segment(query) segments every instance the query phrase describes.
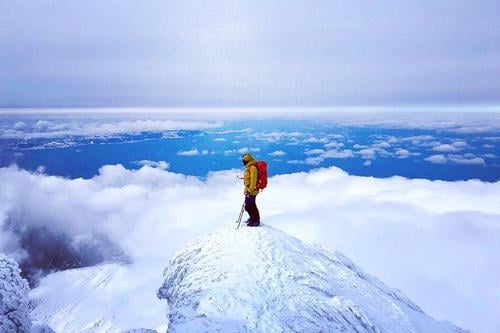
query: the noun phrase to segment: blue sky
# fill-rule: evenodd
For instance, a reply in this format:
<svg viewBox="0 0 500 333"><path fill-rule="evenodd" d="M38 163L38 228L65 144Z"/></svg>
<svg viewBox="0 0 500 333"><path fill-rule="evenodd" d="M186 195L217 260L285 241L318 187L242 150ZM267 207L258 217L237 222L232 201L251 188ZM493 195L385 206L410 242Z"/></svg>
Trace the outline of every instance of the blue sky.
<svg viewBox="0 0 500 333"><path fill-rule="evenodd" d="M0 106L59 106L190 105L201 106L256 105L426 104L498 103L500 99L500 24L498 18L500 4L496 1L445 0L425 2L415 0L366 2L362 1L205 1L149 1L133 2L92 0L88 1L72 1L0 2L2 17L0 24Z"/></svg>

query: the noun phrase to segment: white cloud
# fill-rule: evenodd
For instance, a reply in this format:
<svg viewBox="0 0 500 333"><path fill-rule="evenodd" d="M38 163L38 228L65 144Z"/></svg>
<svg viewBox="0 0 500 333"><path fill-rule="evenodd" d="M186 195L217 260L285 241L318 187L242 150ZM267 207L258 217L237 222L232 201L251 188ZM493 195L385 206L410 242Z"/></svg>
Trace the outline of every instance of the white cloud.
<svg viewBox="0 0 500 333"><path fill-rule="evenodd" d="M417 135L415 136L402 137L397 140L404 142L409 141L410 141L414 144L419 144L423 141L429 141L434 140L434 137L430 135Z"/></svg>
<svg viewBox="0 0 500 333"><path fill-rule="evenodd" d="M440 152L457 152L461 150L462 149L453 145L447 144L442 144L433 147L432 150Z"/></svg>
<svg viewBox="0 0 500 333"><path fill-rule="evenodd" d="M374 147L379 148L387 148L391 147L391 144L389 142L385 141L382 141L374 143L370 146Z"/></svg>
<svg viewBox="0 0 500 333"><path fill-rule="evenodd" d="M19 121L15 123L12 127L13 129L18 130L23 128L26 127L26 123L22 121Z"/></svg>
<svg viewBox="0 0 500 333"><path fill-rule="evenodd" d="M312 149L314 150L304 151L305 154L310 156L320 154L314 157L309 157L304 160L304 163L309 165L316 166L322 163L326 159L332 158L333 159L342 159L355 157L352 151L348 149L344 150L329 150L325 151L321 149Z"/></svg>
<svg viewBox="0 0 500 333"><path fill-rule="evenodd" d="M381 156L388 157L392 156L394 155L390 152L382 148L379 148L376 147L372 148L377 154Z"/></svg>
<svg viewBox="0 0 500 333"><path fill-rule="evenodd" d="M287 160L286 163L291 164L305 164L305 161L301 160Z"/></svg>
<svg viewBox="0 0 500 333"><path fill-rule="evenodd" d="M0 138L21 138L25 139L42 138L56 138L66 136L107 136L117 134L126 134L145 132L157 132L173 130L196 130L216 128L221 126L221 122L209 122L181 120L161 119L148 119L149 115L143 115L144 119L123 120L124 116L120 118L108 118L94 115L84 118L74 117L70 122L64 118L48 118L52 120L39 120L31 123L17 122L13 124L3 124L0 130ZM141 117L141 115L134 115L134 117ZM20 123L24 123L21 127Z"/></svg>
<svg viewBox="0 0 500 333"><path fill-rule="evenodd" d="M325 158L323 159L330 158L339 158L341 159L354 157L354 155L353 151L349 149L344 149L346 150L329 150L321 154L320 157Z"/></svg>
<svg viewBox="0 0 500 333"><path fill-rule="evenodd" d="M304 240L342 251L367 272L375 275L390 286L399 288L431 315L480 332L496 330L500 300L492 290L496 290L500 271L500 230L497 226L500 216L497 200L500 195L500 182L488 183L475 180L458 182L411 180L400 177L380 178L350 176L336 167L292 174L273 176L269 186L257 199L263 222L284 230ZM233 223L242 204L241 184L234 179L242 172L238 170L210 173L205 181L145 165L140 170L129 170L118 165L102 167L99 174L91 179L68 179L26 172L13 167L0 169L0 251L21 254L19 229L11 228L21 225L25 228L43 226L64 235L70 243L85 242L93 244L91 253L107 253L108 243L92 242L96 235L106 235L110 243L120 247L137 265L153 258L164 264L185 241L223 225ZM163 267L158 267L159 280Z"/></svg>
<svg viewBox="0 0 500 333"><path fill-rule="evenodd" d="M312 166L316 166L320 164L324 161L324 158L317 156L315 157L310 157L306 158L304 162L307 164Z"/></svg>
<svg viewBox="0 0 500 333"><path fill-rule="evenodd" d="M0 136L21 138L31 134L35 137L52 137L64 135L106 135L110 133L127 133L132 132L192 129L206 129L220 127L223 121L249 118L248 110L232 108L227 112L214 113L207 109L200 108L187 110L165 109L144 109L128 111L119 109L115 110L97 109L97 111L79 110L75 111L45 110L26 111L20 110L2 112L1 115L22 114L29 115L32 120L34 115L46 114L50 116L49 124L39 123L38 126L44 130L38 131L34 126L35 122L25 122L27 127L14 128L16 118L6 126L0 127ZM348 111L335 109L328 110L324 109L320 112L313 112L309 109L296 108L294 111L262 108L252 108L252 114L258 113L261 119L311 119L333 123L339 126L351 126L383 128L394 128L439 130L458 133L483 133L500 131L500 112L461 112L472 110L465 108L454 108L452 112L441 112L447 107L431 108L395 108L390 110L384 106L384 109L370 108L354 108ZM255 133L255 137L264 140L277 141L285 139L307 137L308 133L275 131L263 133ZM216 134L237 133L246 135L252 133L252 129L226 130L212 131ZM411 140L417 143L432 139L430 135L420 135L415 137L399 138L399 140ZM327 138L344 138L339 134L327 135ZM123 122L117 121L120 115L123 120L123 114L130 120ZM66 115L70 114L75 121L68 122ZM489 139L498 141L498 137L492 135ZM52 136L46 134L46 130L53 131ZM106 116L103 120L102 113Z"/></svg>
<svg viewBox="0 0 500 333"><path fill-rule="evenodd" d="M404 149L397 149L395 153L396 157L401 159L408 158L411 154L408 150Z"/></svg>
<svg viewBox="0 0 500 333"><path fill-rule="evenodd" d="M485 163L484 159L479 157L467 156L458 155L452 154L453 155L448 155L449 162L450 161L459 164L482 165L486 164Z"/></svg>
<svg viewBox="0 0 500 333"><path fill-rule="evenodd" d="M194 148L190 150L181 151L183 150L177 152L177 155L184 156L194 156L200 154L200 151L196 148Z"/></svg>
<svg viewBox="0 0 500 333"><path fill-rule="evenodd" d="M436 164L443 164L447 163L447 159L444 155L440 154L436 154L438 155L432 155L424 159L426 161Z"/></svg>
<svg viewBox="0 0 500 333"><path fill-rule="evenodd" d="M456 148L466 148L468 146L466 142L464 141L454 141L451 145Z"/></svg>
<svg viewBox="0 0 500 333"><path fill-rule="evenodd" d="M398 143L398 141L399 141L397 137L393 136L389 136L387 140L387 142L391 144Z"/></svg>
<svg viewBox="0 0 500 333"><path fill-rule="evenodd" d="M246 128L244 129L238 129L220 130L214 130L214 133L217 134L242 134L254 132L252 128ZM200 115L201 117L201 114Z"/></svg>
<svg viewBox="0 0 500 333"><path fill-rule="evenodd" d="M282 156L286 155L286 152L285 152L281 150L276 150L278 151L275 151L271 153L268 154L271 156Z"/></svg>
<svg viewBox="0 0 500 333"><path fill-rule="evenodd" d="M500 112L473 112L477 110L463 109L470 112L460 112L459 108L449 109L456 112L446 112L446 107L442 107L434 108L427 107L423 108L404 108L400 107L394 108L392 113L386 106L382 109L374 108L359 108L351 110L351 112L330 112L321 117L326 121L334 122L338 126L372 127L382 128L440 130L443 131L463 134L496 132L500 131ZM417 144L425 140L430 140L430 136L420 135L408 140L413 141Z"/></svg>
<svg viewBox="0 0 500 333"><path fill-rule="evenodd" d="M493 154L489 153L485 154L482 156L485 158L493 159L498 157L497 156Z"/></svg>
<svg viewBox="0 0 500 333"><path fill-rule="evenodd" d="M243 154L249 152L259 152L260 150L260 148L258 147L251 148L245 147L244 148L236 149L225 150L224 153L227 154Z"/></svg>
<svg viewBox="0 0 500 333"><path fill-rule="evenodd" d="M254 133L250 136L258 140L261 140L266 141L270 143L274 143L279 142L286 140L298 141L299 139L300 138L306 136L306 133L294 131L293 132L277 131L273 131L271 132L260 132Z"/></svg>
<svg viewBox="0 0 500 333"><path fill-rule="evenodd" d="M333 142L330 142L324 145L324 148L330 149L333 148L340 148L344 147L344 143L340 143L336 141L331 141Z"/></svg>
<svg viewBox="0 0 500 333"><path fill-rule="evenodd" d="M216 138L212 141L219 142L223 142L227 141L227 139L220 137L218 138Z"/></svg>
<svg viewBox="0 0 500 333"><path fill-rule="evenodd" d="M158 168L163 170L167 170L169 167L169 163L165 161L154 161L146 160L142 160L140 161L136 161L135 163L142 166L148 166L154 168Z"/></svg>
<svg viewBox="0 0 500 333"><path fill-rule="evenodd" d="M412 143L416 146L427 147L434 147L442 145L442 143L438 141L427 141L420 144L418 144Z"/></svg>
<svg viewBox="0 0 500 333"><path fill-rule="evenodd" d="M310 149L312 150L308 150L304 151L304 154L307 155L316 155L321 154L325 152L325 150L321 149Z"/></svg>
<svg viewBox="0 0 500 333"><path fill-rule="evenodd" d="M367 160L365 161L364 161L363 165L366 166L371 166L372 164L372 160Z"/></svg>
<svg viewBox="0 0 500 333"><path fill-rule="evenodd" d="M322 138L310 137L312 138L308 138L304 140L303 139L303 143L327 143L330 141L326 138Z"/></svg>
<svg viewBox="0 0 500 333"><path fill-rule="evenodd" d="M355 153L359 155L364 159L375 159L376 157L376 153L374 149L369 148L365 148L365 149L360 150Z"/></svg>
<svg viewBox="0 0 500 333"><path fill-rule="evenodd" d="M183 137L177 132L167 131L169 132L166 132L162 133L162 138L167 139L178 139Z"/></svg>
<svg viewBox="0 0 500 333"><path fill-rule="evenodd" d="M494 148L495 146L491 144L484 144L483 147L486 148Z"/></svg>
<svg viewBox="0 0 500 333"><path fill-rule="evenodd" d="M441 154L437 155L433 155L426 158L424 160L432 163L439 164L444 164L448 162L452 162L458 164L480 165L484 165L485 163L484 159L480 157L477 157L473 154L468 153L463 155L454 154L450 154L445 157L445 156Z"/></svg>

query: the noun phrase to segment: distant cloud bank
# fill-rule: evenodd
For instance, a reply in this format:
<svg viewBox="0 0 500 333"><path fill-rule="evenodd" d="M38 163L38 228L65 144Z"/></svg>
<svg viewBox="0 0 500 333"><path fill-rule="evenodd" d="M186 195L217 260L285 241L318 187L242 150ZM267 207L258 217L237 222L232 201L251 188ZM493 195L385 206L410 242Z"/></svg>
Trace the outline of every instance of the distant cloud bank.
<svg viewBox="0 0 500 333"><path fill-rule="evenodd" d="M166 119L162 120L140 119L129 121L118 118L112 119L96 117L94 116L89 119L83 119L79 117L69 120L59 118L47 120L42 114L39 120L32 121L28 123L23 121L18 121L13 124L2 122L0 124L0 138L32 139L41 138L56 138L72 136L83 136L87 137L112 135L121 134L131 134L145 132L156 132L178 130L197 130L217 128L221 126L221 122L209 122ZM0 113L0 121L3 117Z"/></svg>

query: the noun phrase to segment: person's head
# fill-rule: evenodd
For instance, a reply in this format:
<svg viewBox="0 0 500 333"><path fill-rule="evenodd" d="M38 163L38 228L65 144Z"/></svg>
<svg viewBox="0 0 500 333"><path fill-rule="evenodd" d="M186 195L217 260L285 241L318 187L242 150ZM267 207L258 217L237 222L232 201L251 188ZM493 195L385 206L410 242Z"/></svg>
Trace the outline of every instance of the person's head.
<svg viewBox="0 0 500 333"><path fill-rule="evenodd" d="M255 159L248 153L246 153L242 155L241 160L243 165L245 166L251 161Z"/></svg>

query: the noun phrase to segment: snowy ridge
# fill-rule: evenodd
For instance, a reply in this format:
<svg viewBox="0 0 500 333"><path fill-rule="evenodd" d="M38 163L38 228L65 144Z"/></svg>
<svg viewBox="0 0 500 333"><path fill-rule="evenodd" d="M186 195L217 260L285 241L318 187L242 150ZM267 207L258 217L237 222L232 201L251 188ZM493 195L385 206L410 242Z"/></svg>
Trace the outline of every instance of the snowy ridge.
<svg viewBox="0 0 500 333"><path fill-rule="evenodd" d="M386 286L376 278L366 274L343 255L326 251L320 248L308 245L282 232L267 226L256 228L245 228L235 231L231 225L191 242L173 258L164 273L165 280L158 292L158 297L167 300L170 308L168 332L414 332L442 332L466 332L450 323L436 321L427 315L401 292Z"/></svg>

